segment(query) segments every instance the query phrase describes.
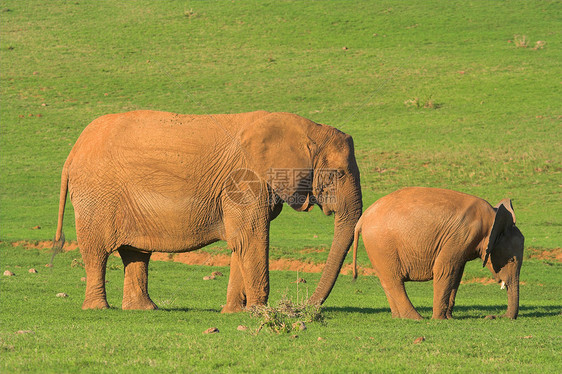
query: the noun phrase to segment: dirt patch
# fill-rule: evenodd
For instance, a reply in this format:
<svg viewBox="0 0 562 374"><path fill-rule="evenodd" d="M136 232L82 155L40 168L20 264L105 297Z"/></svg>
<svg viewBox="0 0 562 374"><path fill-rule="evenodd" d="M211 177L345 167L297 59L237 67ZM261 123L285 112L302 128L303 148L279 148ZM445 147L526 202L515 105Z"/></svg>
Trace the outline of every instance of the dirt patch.
<svg viewBox="0 0 562 374"><path fill-rule="evenodd" d="M500 285L501 283L502 282L498 283L495 279L491 278L483 277L479 277L477 278L473 278L464 280L461 280L461 284L473 284L477 283L485 285L489 285L496 284ZM526 282L520 280L519 285L526 285Z"/></svg>
<svg viewBox="0 0 562 374"><path fill-rule="evenodd" d="M529 254L529 257L542 260L549 260L553 261L562 262L562 248L549 249L529 248L526 250Z"/></svg>
<svg viewBox="0 0 562 374"><path fill-rule="evenodd" d="M466 284L477 283L487 285L493 284L497 284L497 282L495 279L491 278L484 277L481 277L477 278L473 278L465 280L461 280L461 284Z"/></svg>
<svg viewBox="0 0 562 374"><path fill-rule="evenodd" d="M213 255L205 252L187 252L185 253L170 254L164 253L153 253L150 259L158 261L170 261L183 263L189 265L224 266L230 266L230 256L222 254ZM321 273L324 267L324 263L314 263L295 260L283 259L270 259L269 268L271 270L297 271L307 273ZM359 267L358 273L364 275L374 275L374 269ZM352 274L352 264L347 264L342 267L341 274L348 275Z"/></svg>
<svg viewBox="0 0 562 374"><path fill-rule="evenodd" d="M222 266L229 266L230 262L230 256L222 254L213 255L209 253L204 252L200 252L192 251L194 252L176 253L163 253L157 252L152 254L151 259L158 261L169 261L178 262L190 265Z"/></svg>
<svg viewBox="0 0 562 374"><path fill-rule="evenodd" d="M213 254L202 251L194 251L182 253L166 253L156 252L152 254L151 259L158 261L169 261L178 262L189 265L220 266L229 266L230 262L230 255L222 254ZM307 273L321 273L324 267L324 263L317 263L286 259L270 259L270 270L280 270L297 271ZM562 248L550 249L538 249L530 248L528 251L530 257L543 260L548 260L562 262ZM13 247L22 247L28 249L50 250L52 247L52 241L41 241L35 242L21 241L11 243ZM494 284L496 280L489 278L472 278L472 279L460 281L464 284L469 283ZM358 274L364 276L372 276L376 274L373 268L358 266ZM70 241L65 243L63 250L66 252L78 249L78 243L75 241ZM352 275L352 264L345 264L340 271L341 274L348 275ZM326 249L321 248L314 249L310 248L306 248L301 251L314 252L324 252Z"/></svg>
<svg viewBox="0 0 562 374"><path fill-rule="evenodd" d="M315 253L323 253L327 251L327 249L322 247L321 248L313 247L306 247L300 250L301 255L302 254Z"/></svg>
<svg viewBox="0 0 562 374"><path fill-rule="evenodd" d="M42 250L47 249L52 249L53 243L52 241L39 241L35 242L23 241L11 242L13 247L23 247L27 249L38 249ZM63 251L66 252L78 249L78 243L75 241L66 242L63 248Z"/></svg>

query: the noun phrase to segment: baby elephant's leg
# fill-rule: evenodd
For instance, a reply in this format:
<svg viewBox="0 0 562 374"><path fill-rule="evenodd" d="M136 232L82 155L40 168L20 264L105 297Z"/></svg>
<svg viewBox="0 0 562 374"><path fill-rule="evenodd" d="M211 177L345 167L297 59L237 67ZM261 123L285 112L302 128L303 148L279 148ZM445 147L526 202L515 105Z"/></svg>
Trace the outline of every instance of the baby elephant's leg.
<svg viewBox="0 0 562 374"><path fill-rule="evenodd" d="M449 299L448 310L447 308L446 318L448 319L452 319L453 307L454 309L456 294L461 281L463 272L464 270L464 265L463 268L458 272L457 273L454 281Z"/></svg>
<svg viewBox="0 0 562 374"><path fill-rule="evenodd" d="M412 319L422 319L422 317L415 309L408 297L402 280L396 279L381 281L382 284L390 304L393 315L393 317L396 317L396 309L398 313L398 317Z"/></svg>
<svg viewBox="0 0 562 374"><path fill-rule="evenodd" d="M457 289L461 279L464 266L455 266L455 264L449 261L438 259L435 264L433 271L434 279L433 319L444 319L451 318Z"/></svg>

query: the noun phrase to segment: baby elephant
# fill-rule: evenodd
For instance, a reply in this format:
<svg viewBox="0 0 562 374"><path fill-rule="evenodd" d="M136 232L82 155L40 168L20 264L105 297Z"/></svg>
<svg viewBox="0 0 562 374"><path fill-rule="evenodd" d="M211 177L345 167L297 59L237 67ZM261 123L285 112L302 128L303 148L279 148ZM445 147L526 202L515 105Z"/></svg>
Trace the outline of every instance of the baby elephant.
<svg viewBox="0 0 562 374"><path fill-rule="evenodd" d="M460 283L466 262L480 257L493 274L497 282L507 289L508 299L508 308L505 316L513 319L517 318L519 306L519 276L523 258L524 237L515 224L515 216L510 199L504 199L495 208L481 198L454 191L432 188L413 187L401 189L379 199L363 213L355 228L353 265L355 279L357 275L356 262L358 236L362 232L364 244L371 262L389 301L393 317L419 319L423 318L414 308L406 294L404 286L404 281L434 281L433 319L452 318L455 296Z"/></svg>

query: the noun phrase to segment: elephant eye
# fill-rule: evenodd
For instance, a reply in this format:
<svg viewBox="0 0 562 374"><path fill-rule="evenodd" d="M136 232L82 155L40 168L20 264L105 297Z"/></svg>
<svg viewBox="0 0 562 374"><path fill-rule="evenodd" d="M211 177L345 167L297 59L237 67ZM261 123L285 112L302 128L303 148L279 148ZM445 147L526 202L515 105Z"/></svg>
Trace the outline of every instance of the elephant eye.
<svg viewBox="0 0 562 374"><path fill-rule="evenodd" d="M338 179L343 177L345 174L343 170L339 169L338 169L336 173L336 175Z"/></svg>

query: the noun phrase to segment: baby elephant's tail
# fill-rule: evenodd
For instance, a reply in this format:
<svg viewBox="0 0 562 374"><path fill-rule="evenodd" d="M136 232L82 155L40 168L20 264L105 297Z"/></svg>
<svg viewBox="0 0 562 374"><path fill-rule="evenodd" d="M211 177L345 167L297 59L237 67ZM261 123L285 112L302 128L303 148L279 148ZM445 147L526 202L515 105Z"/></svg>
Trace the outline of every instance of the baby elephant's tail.
<svg viewBox="0 0 562 374"><path fill-rule="evenodd" d="M357 280L357 250L358 246L359 236L361 232L362 224L362 218L364 217L360 217L355 227L354 235L353 248L353 280Z"/></svg>

